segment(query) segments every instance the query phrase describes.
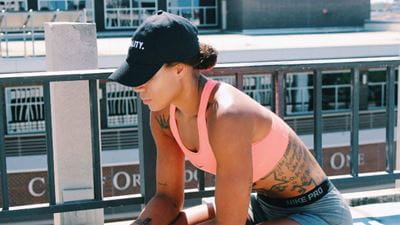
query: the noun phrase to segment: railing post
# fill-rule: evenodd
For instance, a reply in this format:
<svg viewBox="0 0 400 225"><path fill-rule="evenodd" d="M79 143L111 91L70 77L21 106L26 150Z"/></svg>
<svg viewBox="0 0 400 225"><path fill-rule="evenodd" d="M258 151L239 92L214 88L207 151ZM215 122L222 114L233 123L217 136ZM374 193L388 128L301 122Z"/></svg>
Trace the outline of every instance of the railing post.
<svg viewBox="0 0 400 225"><path fill-rule="evenodd" d="M242 73L236 73L235 76L235 85L239 90L243 91L243 81L244 77Z"/></svg>
<svg viewBox="0 0 400 225"><path fill-rule="evenodd" d="M386 111L387 115L386 128L386 171L390 173L393 173L394 169L395 155L394 148L394 122L395 124L394 115L394 95L395 75L395 71L394 66L387 66L386 79Z"/></svg>
<svg viewBox="0 0 400 225"><path fill-rule="evenodd" d="M50 97L51 99L50 90L50 84L51 83L47 82L43 85L44 105L44 111L46 130L46 146L47 156L48 178L48 191L49 201L50 205L55 205L56 203L55 190L54 167L54 160L53 143L51 119L51 108Z"/></svg>
<svg viewBox="0 0 400 225"><path fill-rule="evenodd" d="M6 109L4 91L4 86L0 85L0 168L1 180L0 178L1 183L2 203L2 211L7 210L9 209L8 184L7 165L6 160L5 143L5 134L6 122L5 113Z"/></svg>
<svg viewBox="0 0 400 225"><path fill-rule="evenodd" d="M139 163L140 171L140 187L141 193L144 198L145 204L154 196L156 189L156 147L151 132L149 124L150 120L150 111L148 107L143 104L139 98L137 98L138 112L138 124L139 146L139 153L140 165Z"/></svg>
<svg viewBox="0 0 400 225"><path fill-rule="evenodd" d="M317 160L321 167L323 166L322 137L323 130L322 109L322 72L319 70L314 70L314 77L313 75L314 83L314 88L313 95L314 103L313 101L314 108L313 106L314 114L314 152Z"/></svg>
<svg viewBox="0 0 400 225"><path fill-rule="evenodd" d="M92 121L93 114L98 113L97 104L97 96L90 97L89 91L97 91L97 83L92 81L89 88L89 80L78 81L50 82L51 121L53 142L55 191L56 205L71 201L82 200L101 199L101 189L98 185L98 178L102 176L98 168L100 163L92 158L99 159L99 153L98 137L92 137L98 134L98 121ZM95 25L82 23L45 23L46 57L48 71L78 70L83 69L97 69L97 45ZM70 225L74 224L104 224L104 218L103 209L95 209L64 213L58 213L54 215L54 224ZM94 172L100 173L94 176Z"/></svg>
<svg viewBox="0 0 400 225"><path fill-rule="evenodd" d="M102 181L102 177L101 154L101 143L100 136L101 138L100 125L100 114L98 92L100 91L99 88L98 80L90 80L89 83L90 101L91 117L90 115L91 120L92 146L92 161L93 173L94 195L94 200L103 200Z"/></svg>
<svg viewBox="0 0 400 225"><path fill-rule="evenodd" d="M397 129L396 136L397 134L396 143L396 170L400 170L400 82L397 83L397 101L398 99L397 106ZM400 81L400 66L397 66L397 75L398 81ZM400 180L398 180L397 182L398 184L399 189L400 187Z"/></svg>
<svg viewBox="0 0 400 225"><path fill-rule="evenodd" d="M272 78L273 85L273 97L274 95L273 102L273 110L279 117L283 118L285 114L285 76L284 72L280 71L276 71L272 73L273 79Z"/></svg>
<svg viewBox="0 0 400 225"><path fill-rule="evenodd" d="M359 170L359 113L360 91L360 73L358 68L354 68L351 72L352 80L351 97L351 105L352 109L351 120L351 161L350 160L351 166L350 165L351 170L351 174L355 177L358 176Z"/></svg>

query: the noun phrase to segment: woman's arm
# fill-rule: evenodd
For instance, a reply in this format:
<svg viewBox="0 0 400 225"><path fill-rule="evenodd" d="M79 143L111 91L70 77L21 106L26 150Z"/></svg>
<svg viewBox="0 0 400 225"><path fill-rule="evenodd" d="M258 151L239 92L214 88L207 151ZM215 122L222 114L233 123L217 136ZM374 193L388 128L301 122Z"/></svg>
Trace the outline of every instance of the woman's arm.
<svg viewBox="0 0 400 225"><path fill-rule="evenodd" d="M150 124L152 134L156 144L157 150L156 186L156 194L149 202L141 213L137 220L132 224L149 224L165 225L169 224L176 219L183 206L184 194L184 156L183 154L169 130L169 114L167 108L166 110L151 113Z"/></svg>
<svg viewBox="0 0 400 225"><path fill-rule="evenodd" d="M248 213L249 201L252 188L252 161L251 146L253 131L253 127L251 121L236 113L223 113L214 123L213 128L209 128L209 139L215 155L217 163L216 186L215 196L216 208L216 215L215 219L201 224L238 225L242 225L246 223Z"/></svg>

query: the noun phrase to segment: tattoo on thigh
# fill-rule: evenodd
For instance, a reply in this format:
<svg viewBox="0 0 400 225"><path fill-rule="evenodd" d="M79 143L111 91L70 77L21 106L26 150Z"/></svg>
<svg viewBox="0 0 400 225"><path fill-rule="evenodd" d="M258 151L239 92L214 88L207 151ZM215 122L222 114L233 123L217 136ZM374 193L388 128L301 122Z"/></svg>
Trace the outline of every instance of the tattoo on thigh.
<svg viewBox="0 0 400 225"><path fill-rule="evenodd" d="M157 120L159 124L162 129L168 129L169 127L169 117L165 118L165 116L163 115L161 115L157 117Z"/></svg>
<svg viewBox="0 0 400 225"><path fill-rule="evenodd" d="M134 224L143 225L149 225L152 219L151 218L147 218L143 220L139 219L138 218L135 222L134 220Z"/></svg>

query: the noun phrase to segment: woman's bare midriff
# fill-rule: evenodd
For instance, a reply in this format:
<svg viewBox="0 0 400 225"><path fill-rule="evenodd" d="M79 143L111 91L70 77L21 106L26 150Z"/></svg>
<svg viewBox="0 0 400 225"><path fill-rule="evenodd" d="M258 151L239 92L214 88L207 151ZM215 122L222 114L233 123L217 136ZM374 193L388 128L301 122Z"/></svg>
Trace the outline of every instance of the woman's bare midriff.
<svg viewBox="0 0 400 225"><path fill-rule="evenodd" d="M308 192L328 178L321 168L311 153L299 138L292 131L289 135L289 142L285 153L283 157L274 168L271 172L253 184L253 190L260 194L275 198L286 198L295 197Z"/></svg>

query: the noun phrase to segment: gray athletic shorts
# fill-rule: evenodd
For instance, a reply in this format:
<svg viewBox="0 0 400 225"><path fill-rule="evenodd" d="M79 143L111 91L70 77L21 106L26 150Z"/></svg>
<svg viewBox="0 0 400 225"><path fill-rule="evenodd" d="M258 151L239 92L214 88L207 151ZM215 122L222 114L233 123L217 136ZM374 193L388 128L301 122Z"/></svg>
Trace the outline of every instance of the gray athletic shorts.
<svg viewBox="0 0 400 225"><path fill-rule="evenodd" d="M318 200L307 205L296 207L283 207L269 204L256 195L252 195L249 210L249 214L247 224L250 225L254 225L266 221L281 218L289 218L302 225L352 225L352 219L349 207L345 202L337 189L332 185L324 196Z"/></svg>

